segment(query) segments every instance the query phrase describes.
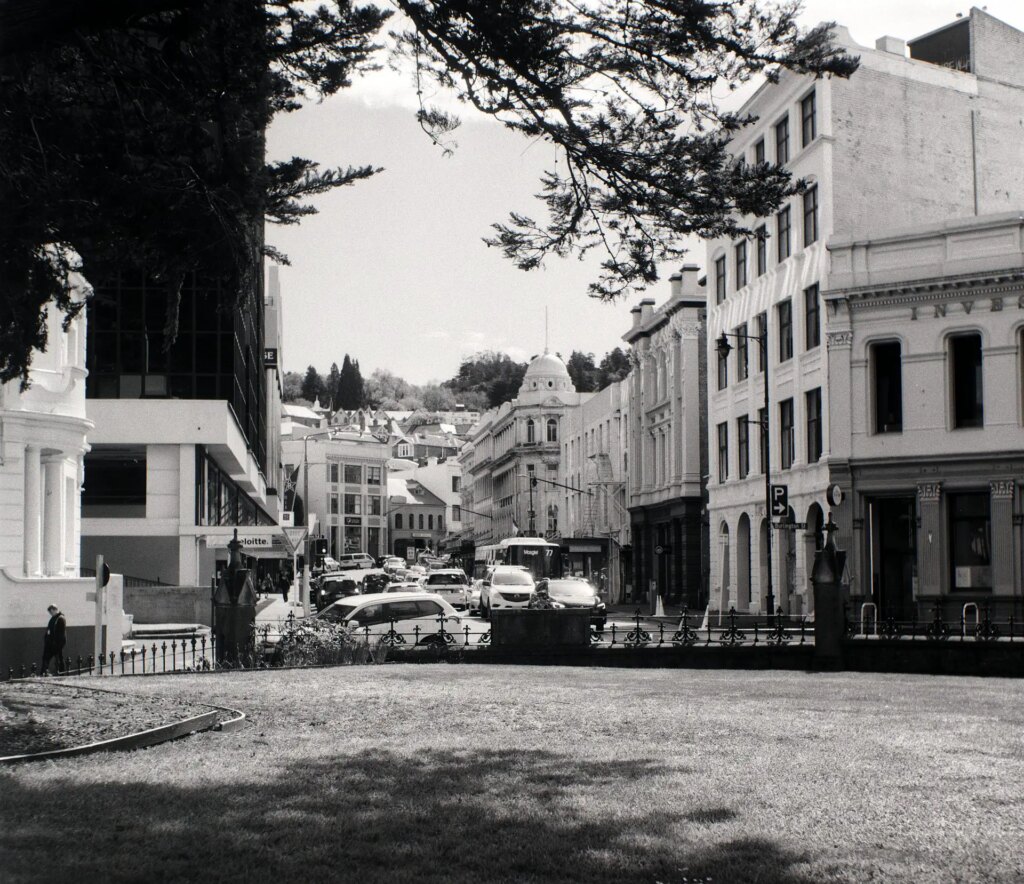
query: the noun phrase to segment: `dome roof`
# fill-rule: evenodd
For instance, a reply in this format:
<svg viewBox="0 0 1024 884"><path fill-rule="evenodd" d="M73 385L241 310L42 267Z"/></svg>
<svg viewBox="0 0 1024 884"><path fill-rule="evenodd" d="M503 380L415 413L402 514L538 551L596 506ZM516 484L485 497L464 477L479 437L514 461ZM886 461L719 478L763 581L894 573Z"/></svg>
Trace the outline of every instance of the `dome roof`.
<svg viewBox="0 0 1024 884"><path fill-rule="evenodd" d="M569 378L569 373L565 364L559 356L546 353L534 358L526 370L525 377L546 377Z"/></svg>

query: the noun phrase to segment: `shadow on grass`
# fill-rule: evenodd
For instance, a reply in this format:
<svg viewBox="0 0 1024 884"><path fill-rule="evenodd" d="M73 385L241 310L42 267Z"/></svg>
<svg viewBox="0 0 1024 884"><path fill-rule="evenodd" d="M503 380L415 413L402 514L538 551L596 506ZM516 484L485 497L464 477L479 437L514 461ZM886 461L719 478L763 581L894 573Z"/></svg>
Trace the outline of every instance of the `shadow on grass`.
<svg viewBox="0 0 1024 884"><path fill-rule="evenodd" d="M44 777L45 787L26 777L5 775L0 852L5 858L5 881L217 881L470 882L493 881L559 882L752 881L803 884L811 881L806 858L763 839L733 837L713 842L706 824L731 822L737 815L731 808L688 806L671 796L671 775L681 770L655 761L592 761L547 751L493 751L461 755L437 750L411 758L381 748L352 755L292 764L256 784L228 785L217 781L216 758L211 752L196 760L204 772L185 775L196 787L121 781L116 761L104 766L101 781L81 782L69 777Z"/></svg>

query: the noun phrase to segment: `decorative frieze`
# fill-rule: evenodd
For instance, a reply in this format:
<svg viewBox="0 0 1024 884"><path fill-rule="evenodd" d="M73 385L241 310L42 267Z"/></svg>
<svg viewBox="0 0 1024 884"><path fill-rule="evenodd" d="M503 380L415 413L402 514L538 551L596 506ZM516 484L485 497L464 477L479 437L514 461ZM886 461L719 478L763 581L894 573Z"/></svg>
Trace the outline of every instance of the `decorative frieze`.
<svg viewBox="0 0 1024 884"><path fill-rule="evenodd" d="M1016 483L1014 479L996 479L989 482L991 499L1012 499L1015 493L1016 487Z"/></svg>
<svg viewBox="0 0 1024 884"><path fill-rule="evenodd" d="M841 348L848 348L852 346L853 338L853 331L831 331L827 333L827 349L831 350Z"/></svg>
<svg viewBox="0 0 1024 884"><path fill-rule="evenodd" d="M922 483L917 486L918 497L922 503L937 503L941 496L942 482L934 482L932 483Z"/></svg>

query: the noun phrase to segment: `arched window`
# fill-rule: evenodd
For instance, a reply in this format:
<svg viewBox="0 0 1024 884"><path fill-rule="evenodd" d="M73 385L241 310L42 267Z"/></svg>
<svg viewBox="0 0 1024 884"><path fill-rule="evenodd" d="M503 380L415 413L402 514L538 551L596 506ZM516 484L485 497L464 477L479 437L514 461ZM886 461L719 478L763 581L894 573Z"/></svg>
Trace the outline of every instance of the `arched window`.
<svg viewBox="0 0 1024 884"><path fill-rule="evenodd" d="M428 514L428 529L433 530L434 517L433 514Z"/></svg>
<svg viewBox="0 0 1024 884"><path fill-rule="evenodd" d="M547 421L547 442L558 442L558 433L557 420L553 418L549 418Z"/></svg>
<svg viewBox="0 0 1024 884"><path fill-rule="evenodd" d="M394 525L395 529L403 529L403 517L401 513L397 513L394 517Z"/></svg>
<svg viewBox="0 0 1024 884"><path fill-rule="evenodd" d="M424 517L421 512L418 516L418 526L421 531L424 527Z"/></svg>
<svg viewBox="0 0 1024 884"><path fill-rule="evenodd" d="M535 424L532 419L528 419L526 423L526 443L533 443L536 441L535 434Z"/></svg>

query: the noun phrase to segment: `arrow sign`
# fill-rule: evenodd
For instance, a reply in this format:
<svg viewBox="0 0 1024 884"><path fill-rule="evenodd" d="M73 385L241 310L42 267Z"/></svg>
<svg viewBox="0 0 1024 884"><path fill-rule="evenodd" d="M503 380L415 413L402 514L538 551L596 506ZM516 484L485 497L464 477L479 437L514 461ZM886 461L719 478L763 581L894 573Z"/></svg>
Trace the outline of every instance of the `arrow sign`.
<svg viewBox="0 0 1024 884"><path fill-rule="evenodd" d="M771 485L771 516L785 517L788 513L788 485L780 485Z"/></svg>

